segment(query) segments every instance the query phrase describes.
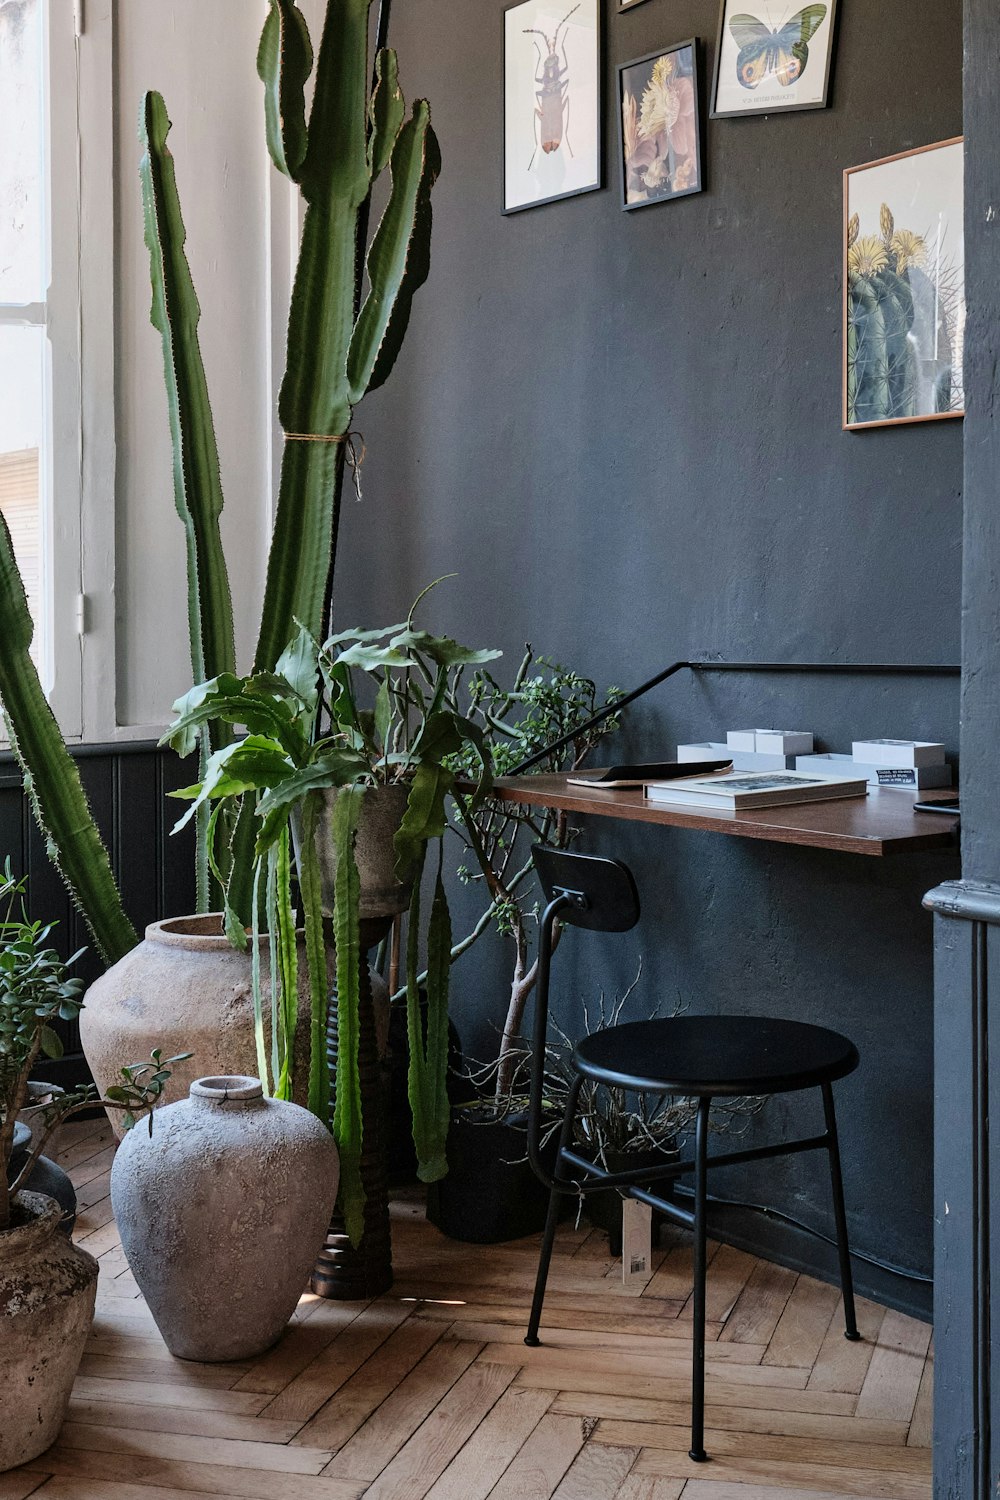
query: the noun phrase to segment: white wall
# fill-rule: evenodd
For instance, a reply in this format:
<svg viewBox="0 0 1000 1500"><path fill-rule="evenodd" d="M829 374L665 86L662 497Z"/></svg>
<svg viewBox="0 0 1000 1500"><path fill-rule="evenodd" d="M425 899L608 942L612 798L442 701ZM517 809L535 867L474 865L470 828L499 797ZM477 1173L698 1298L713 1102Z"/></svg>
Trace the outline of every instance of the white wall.
<svg viewBox="0 0 1000 1500"><path fill-rule="evenodd" d="M159 337L149 322L149 275L141 215L137 118L142 91L152 87L162 91L174 126L170 136L188 235L187 250L202 309L201 339L214 410L226 502L223 531L233 589L239 659L248 666L256 636L264 578L271 461L269 193L274 186L264 143L261 87L254 68L264 0L118 0L114 7L116 391L116 568L117 716L120 726L165 724L173 700L189 686L184 537L173 503L170 447Z"/></svg>

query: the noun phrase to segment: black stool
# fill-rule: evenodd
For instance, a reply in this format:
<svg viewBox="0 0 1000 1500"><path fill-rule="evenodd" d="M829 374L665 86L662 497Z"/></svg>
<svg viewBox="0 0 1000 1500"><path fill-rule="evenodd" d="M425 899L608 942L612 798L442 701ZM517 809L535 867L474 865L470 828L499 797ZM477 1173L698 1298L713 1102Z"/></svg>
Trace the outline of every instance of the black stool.
<svg viewBox="0 0 1000 1500"><path fill-rule="evenodd" d="M804 1023L757 1017L682 1017L610 1027L580 1041L573 1054L574 1073L553 1173L546 1172L539 1155L553 931L557 922L598 931L627 931L639 920L639 898L631 872L621 862L536 847L533 856L547 900L540 926L529 1129L529 1157L535 1174L552 1190L526 1343L536 1346L561 1197L615 1187L691 1230L694 1235L693 1342L691 1459L704 1462L705 1309L707 1169L824 1148L829 1158L847 1339L858 1340L832 1083L854 1071L860 1060L853 1043L837 1033ZM670 1165L611 1173L571 1149L574 1116L584 1080L641 1093L673 1094L697 1100L694 1159ZM826 1132L817 1136L708 1157L709 1116L713 1098L786 1093L819 1087L823 1100ZM655 1185L693 1171L695 1182L693 1213L657 1194Z"/></svg>

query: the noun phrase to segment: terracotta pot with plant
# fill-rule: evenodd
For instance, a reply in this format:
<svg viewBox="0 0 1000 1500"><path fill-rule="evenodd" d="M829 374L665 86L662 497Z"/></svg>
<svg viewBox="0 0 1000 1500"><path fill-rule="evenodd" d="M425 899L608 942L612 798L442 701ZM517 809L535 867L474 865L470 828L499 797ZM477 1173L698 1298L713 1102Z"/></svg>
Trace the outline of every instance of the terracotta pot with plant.
<svg viewBox="0 0 1000 1500"><path fill-rule="evenodd" d="M40 1056L59 1057L62 1047L53 1025L76 1020L82 1007L82 981L68 977L67 965L49 944L52 927L27 920L24 882L13 879L9 859L0 873L0 1352L0 1472L29 1461L49 1447L59 1433L93 1317L98 1273L97 1261L59 1231L63 1211L53 1199L27 1190L26 1186L53 1130L73 1113L98 1102L93 1088L50 1094L45 1102L31 1106L29 1075ZM171 1071L156 1052L148 1064L126 1068L102 1101L131 1124L156 1101ZM19 1113L31 1120L32 1142L18 1171L10 1171Z"/></svg>

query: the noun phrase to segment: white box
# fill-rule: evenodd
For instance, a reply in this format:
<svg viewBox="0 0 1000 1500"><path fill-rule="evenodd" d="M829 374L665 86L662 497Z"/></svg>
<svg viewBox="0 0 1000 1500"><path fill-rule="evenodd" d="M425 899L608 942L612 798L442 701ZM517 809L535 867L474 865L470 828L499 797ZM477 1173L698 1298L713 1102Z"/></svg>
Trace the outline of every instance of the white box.
<svg viewBox="0 0 1000 1500"><path fill-rule="evenodd" d="M945 746L937 742L919 742L886 738L867 741L852 742L852 754L855 761L894 769L939 766L945 764Z"/></svg>
<svg viewBox="0 0 1000 1500"><path fill-rule="evenodd" d="M851 756L844 754L818 754L795 757L795 769L823 777L836 778L854 773L866 776L871 786L912 791L920 791L950 787L953 780L952 768L946 764L921 768L905 767L886 767L857 761Z"/></svg>
<svg viewBox="0 0 1000 1500"><path fill-rule="evenodd" d="M814 748L814 738L812 732L771 730L755 730L755 749L758 754L786 756L794 756L811 753Z"/></svg>
<svg viewBox="0 0 1000 1500"><path fill-rule="evenodd" d="M727 745L730 750L748 751L752 753L756 751L756 730L733 730L727 733Z"/></svg>
<svg viewBox="0 0 1000 1500"><path fill-rule="evenodd" d="M731 758L731 748L725 744L716 742L707 742L694 744L678 745L676 753L676 759L678 763L696 762Z"/></svg>

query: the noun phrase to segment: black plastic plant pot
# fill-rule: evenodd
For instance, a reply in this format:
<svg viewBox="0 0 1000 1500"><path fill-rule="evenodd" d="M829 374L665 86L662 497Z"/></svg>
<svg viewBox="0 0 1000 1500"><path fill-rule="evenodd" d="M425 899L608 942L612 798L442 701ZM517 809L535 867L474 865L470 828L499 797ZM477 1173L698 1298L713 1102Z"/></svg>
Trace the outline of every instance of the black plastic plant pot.
<svg viewBox="0 0 1000 1500"><path fill-rule="evenodd" d="M36 1162L26 1184L28 1190L53 1198L63 1210L63 1219L59 1227L67 1234L71 1234L75 1224L77 1203L76 1194L70 1179L64 1170L43 1155ZM20 1122L16 1122L13 1145L8 1176L12 1183L25 1165L33 1137L30 1129Z"/></svg>
<svg viewBox="0 0 1000 1500"><path fill-rule="evenodd" d="M505 1121L484 1120L461 1111L453 1117L448 1136L448 1176L428 1188L427 1219L451 1239L478 1244L496 1244L537 1233L544 1227L549 1195L527 1162L527 1139L525 1129ZM544 1153L550 1168L555 1158L555 1140Z"/></svg>
<svg viewBox="0 0 1000 1500"><path fill-rule="evenodd" d="M609 1237L609 1249L612 1256L620 1256L622 1252L622 1196L616 1189L606 1189L585 1196L584 1210L592 1225L607 1232ZM673 1160L669 1154L651 1148L644 1151L631 1153L611 1151L606 1152L604 1163L609 1171L615 1172L656 1167L662 1162L666 1168ZM674 1185L670 1180L657 1184L656 1189L662 1197L672 1202ZM663 1214L653 1213L654 1240L658 1229L666 1220Z"/></svg>

